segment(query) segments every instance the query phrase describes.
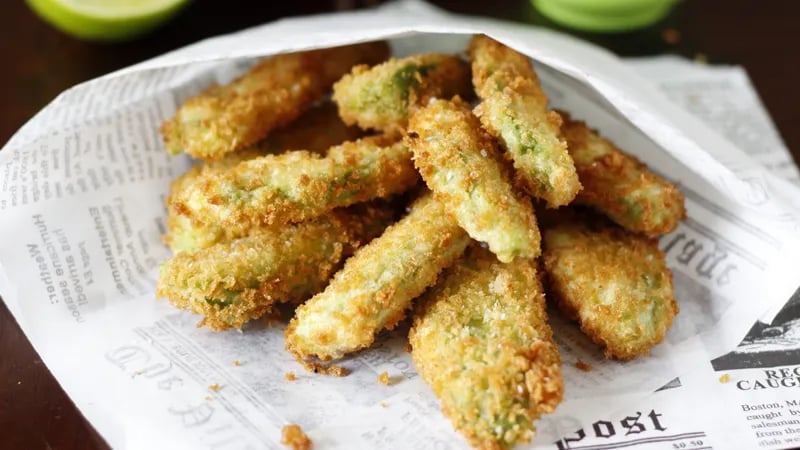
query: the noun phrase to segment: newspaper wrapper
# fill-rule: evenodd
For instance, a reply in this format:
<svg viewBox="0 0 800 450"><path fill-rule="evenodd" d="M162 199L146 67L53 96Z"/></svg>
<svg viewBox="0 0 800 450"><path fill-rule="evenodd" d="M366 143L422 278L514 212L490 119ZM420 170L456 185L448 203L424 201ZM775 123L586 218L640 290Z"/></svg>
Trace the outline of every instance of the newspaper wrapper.
<svg viewBox="0 0 800 450"><path fill-rule="evenodd" d="M681 313L664 341L650 356L625 363L609 361L570 323L553 311L550 319L564 359L566 399L557 412L539 422L539 439L531 446L554 447L563 434L596 415L640 400L676 376L684 374L737 346L756 318L783 305L800 282L796 263L800 225L797 188L773 175L752 158L679 107L612 55L566 36L528 26L446 14L415 1L393 3L375 10L285 20L198 43L67 90L21 129L0 152L0 294L57 380L106 440L115 448L277 448L284 423L299 423L319 448L460 448L467 445L439 412L437 400L419 377L405 349L403 331L382 335L374 347L344 360L352 375L337 379L304 372L284 350L282 324L253 323L241 332L214 333L195 326L199 318L153 298L158 265L171 255L160 239L165 230L163 201L170 181L191 166L188 157L167 157L156 129L186 99L211 83L229 81L260 57L278 53L388 38L397 56L424 51L461 52L472 33L485 33L532 57L553 104L583 119L677 185L687 197L688 220L660 241L673 271ZM378 383L376 377L386 370L394 381L389 387ZM578 359L594 367L589 373L576 369ZM297 377L293 382L283 378L290 371Z"/></svg>

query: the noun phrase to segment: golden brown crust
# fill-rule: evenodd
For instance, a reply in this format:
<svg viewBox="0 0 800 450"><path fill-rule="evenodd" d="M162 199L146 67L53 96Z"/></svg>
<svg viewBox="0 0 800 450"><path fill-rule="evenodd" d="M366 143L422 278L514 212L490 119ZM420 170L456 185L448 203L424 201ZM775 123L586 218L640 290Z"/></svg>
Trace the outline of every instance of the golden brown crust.
<svg viewBox="0 0 800 450"><path fill-rule="evenodd" d="M449 417L454 427L466 437L471 445L483 449L506 449L518 443L527 442L535 433L533 422L542 414L553 412L564 396L560 357L547 321L543 292L532 260L519 258L508 264L499 263L490 252L473 245L465 257L446 273L441 281L425 295L415 313L414 323L409 335L414 361L422 378L429 383L442 404L443 413Z"/></svg>
<svg viewBox="0 0 800 450"><path fill-rule="evenodd" d="M565 120L561 128L568 143L570 153L574 161L583 189L576 198L574 202L595 208L628 230L653 236L672 232L685 215L684 197L676 187L648 169L647 166L634 157L625 153L582 122L573 120L565 113L561 113Z"/></svg>
<svg viewBox="0 0 800 450"><path fill-rule="evenodd" d="M432 97L449 98L455 95L469 96L471 89L469 81L469 66L455 56L439 54L420 54L401 59L392 59L375 67L357 66L334 85L333 99L338 104L340 117L349 125L355 124L364 129L373 129L385 132L398 133L406 127L410 107L418 102L423 103Z"/></svg>
<svg viewBox="0 0 800 450"><path fill-rule="evenodd" d="M263 316L278 302L300 302L320 291L340 264L344 256L379 234L392 219L393 211L378 207L360 205L347 210L337 211L317 220L271 229L263 229L245 238L218 244L193 252L183 252L161 265L157 287L157 296L168 298L173 305L204 316L202 324L214 330L224 330L231 327L239 328L246 322Z"/></svg>
<svg viewBox="0 0 800 450"><path fill-rule="evenodd" d="M172 200L175 210L193 223L219 227L225 234L226 241L245 236L254 228L298 222L318 217L337 207L342 207L376 198L383 198L403 192L416 184L419 178L411 160L411 152L401 142L392 142L391 138L378 136L341 144L330 149L324 157L301 150L247 160L224 172L203 178L184 189Z"/></svg>
<svg viewBox="0 0 800 450"><path fill-rule="evenodd" d="M405 142L413 151L415 165L436 198L444 205L445 209L473 239L487 243L490 249L501 261L508 262L517 257L534 258L540 255L540 236L530 199L517 193L512 186L510 177L500 160L499 150L494 141L482 130L478 120L469 109L468 105L456 97L453 101L439 100L429 102L412 113Z"/></svg>
<svg viewBox="0 0 800 450"><path fill-rule="evenodd" d="M469 242L469 238L433 197L427 194L412 204L409 214L386 230L383 234L358 251L335 276L325 290L296 309L295 315L286 329L286 349L301 359L317 358L324 361L340 358L344 355L370 346L380 330L393 328L405 315L413 300L436 281L439 272L457 259Z"/></svg>
<svg viewBox="0 0 800 450"><path fill-rule="evenodd" d="M595 215L573 213L568 212L550 213L542 220L544 253L543 259L548 281L548 291L562 310L570 317L576 319L584 332L594 341L604 346L606 357L626 360L649 353L651 347L661 342L678 312L678 307L675 301L671 272L666 265L664 253L659 249L657 240L631 233Z"/></svg>
<svg viewBox="0 0 800 450"><path fill-rule="evenodd" d="M547 109L547 98L542 89L528 57L484 35L478 35L471 40L469 49L475 89L482 102L474 109L483 127L499 141L513 162L516 173L515 177L517 184L533 196L545 200L549 207L559 207L570 203L581 188L574 165L567 151L567 145L560 133L561 118L558 114Z"/></svg>
<svg viewBox="0 0 800 450"><path fill-rule="evenodd" d="M278 55L262 61L245 74L226 86L213 86L201 94L187 100L179 109L174 117L162 125L161 130L167 151L174 155L183 151L199 159L210 160L220 159L226 154L252 145L266 136L271 130L286 125L296 118L310 105L324 94L338 78L344 74L355 64L365 63L374 64L388 57L388 47L383 41L342 47Z"/></svg>

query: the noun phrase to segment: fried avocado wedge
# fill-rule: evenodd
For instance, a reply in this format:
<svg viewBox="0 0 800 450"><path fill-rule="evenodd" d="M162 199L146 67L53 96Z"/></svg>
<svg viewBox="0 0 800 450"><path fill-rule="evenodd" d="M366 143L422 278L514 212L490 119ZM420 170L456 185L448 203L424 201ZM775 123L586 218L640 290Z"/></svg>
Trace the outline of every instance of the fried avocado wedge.
<svg viewBox="0 0 800 450"><path fill-rule="evenodd" d="M355 127L348 127L339 118L335 106L331 101L314 106L308 110L296 121L284 128L277 130L266 140L253 147L232 153L216 161L209 161L193 167L172 182L165 204L168 212L167 223L167 233L163 239L175 254L181 251L193 251L227 240L225 229L216 223L202 223L180 213L182 199L194 184L206 179L224 173L242 162L270 154L276 154L293 149L303 149L313 153L324 154L328 148L360 137L363 133ZM240 233L239 237L245 236L261 228L257 225L250 230Z"/></svg>
<svg viewBox="0 0 800 450"><path fill-rule="evenodd" d="M371 346L378 332L384 329L392 329L405 315L413 300L435 283L439 272L453 263L463 252L470 241L469 237L444 210L442 205L428 193L411 205L409 213L349 259L324 290L299 307L285 332L287 349L301 361L315 358L324 361L340 358L347 354Z"/></svg>
<svg viewBox="0 0 800 450"><path fill-rule="evenodd" d="M410 152L403 143L382 137L375 137L342 144L329 149L325 156L299 150L247 160L222 173L211 176L191 185L173 200L176 211L194 223L217 226L224 230L226 239L230 240L247 235L254 227L272 226L287 223L295 223L318 217L334 209L377 198L385 198L405 191L417 183L419 177L413 166Z"/></svg>
<svg viewBox="0 0 800 450"><path fill-rule="evenodd" d="M277 55L260 62L246 73L229 84L222 86L213 86L182 104L173 118L163 124L161 128L166 150L171 154L185 152L199 159L208 160L219 159L231 152L251 146L268 135L271 130L288 124L330 89L333 83L347 73L354 64L375 64L388 57L388 46L384 41L333 48Z"/></svg>
<svg viewBox="0 0 800 450"><path fill-rule="evenodd" d="M371 68L365 65L358 66L334 85L333 99L339 107L339 113L346 124L355 124L364 129L371 129L389 132L398 132L405 128L408 119L409 107L418 101L423 103L429 98L436 97L449 98L455 95L468 96L471 90L468 64L455 56L439 54L422 54L400 59L393 59Z"/></svg>
<svg viewBox="0 0 800 450"><path fill-rule="evenodd" d="M569 152L573 159L583 188L576 198L574 202L591 207L605 214L615 222L630 231L654 236L671 232L686 215L684 197L675 186L651 171L642 163L632 156L625 153L582 122L570 119L566 114L562 113L564 120L561 130L568 143Z"/></svg>
<svg viewBox="0 0 800 450"><path fill-rule="evenodd" d="M564 386L561 370L561 360L546 317L544 295L533 259L518 258L507 264L500 263L489 251L473 245L464 257L443 275L442 280L422 298L409 335L412 357L421 376L431 387L441 402L443 412L473 447L484 449L507 449L530 440L536 431L533 422L543 414L553 412L562 399Z"/></svg>
<svg viewBox="0 0 800 450"><path fill-rule="evenodd" d="M651 348L662 341L678 312L678 307L675 301L672 274L666 265L664 253L659 249L657 240L629 232L598 215L568 211L560 211L542 215L543 241L543 260L548 283L548 291L562 310L569 316L578 321L583 332L603 347L607 357L625 360L648 354Z"/></svg>
<svg viewBox="0 0 800 450"><path fill-rule="evenodd" d="M334 211L322 217L298 224L285 225L278 228L260 230L249 236L229 242L224 242L193 252L183 252L161 265L156 294L167 299L175 306L204 316L202 324L214 330L239 328L248 321L259 318L268 312L275 303L304 301L322 289L345 256L349 256L357 248L382 232L394 217L391 209L375 205L358 205L347 209Z"/></svg>
<svg viewBox="0 0 800 450"><path fill-rule="evenodd" d="M581 187L574 165L567 151L567 144L560 135L561 117L556 113L547 109L547 98L542 90L528 57L484 35L478 35L473 38L468 49L472 64L472 77L476 92L482 102L474 109L484 128L498 140L513 162L517 183L531 195L544 201L553 208L569 204L574 199Z"/></svg>
<svg viewBox="0 0 800 450"><path fill-rule="evenodd" d="M446 210L473 239L487 243L490 249L502 262L508 262L517 257L536 258L540 253L540 236L534 212L529 199L519 196L513 189L509 175L501 164L499 151L494 141L482 130L479 122L466 104L457 97L454 101L432 100L426 105L412 112L405 142L413 152L415 165L430 189Z"/></svg>

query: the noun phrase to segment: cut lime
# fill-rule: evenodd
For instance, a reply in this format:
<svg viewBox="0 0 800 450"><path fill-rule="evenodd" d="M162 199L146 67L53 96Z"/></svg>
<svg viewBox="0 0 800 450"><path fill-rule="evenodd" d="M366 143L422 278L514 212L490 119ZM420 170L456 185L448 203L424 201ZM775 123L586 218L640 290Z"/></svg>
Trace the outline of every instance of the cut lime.
<svg viewBox="0 0 800 450"><path fill-rule="evenodd" d="M167 21L190 0L25 0L30 8L43 19L62 31L78 38L96 41L119 41L131 39L147 32Z"/></svg>

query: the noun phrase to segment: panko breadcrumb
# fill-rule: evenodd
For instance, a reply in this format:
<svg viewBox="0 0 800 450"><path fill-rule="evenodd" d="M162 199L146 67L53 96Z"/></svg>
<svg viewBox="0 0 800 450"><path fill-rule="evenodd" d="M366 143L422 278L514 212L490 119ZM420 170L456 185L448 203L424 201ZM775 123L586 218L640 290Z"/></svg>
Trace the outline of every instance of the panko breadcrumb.
<svg viewBox="0 0 800 450"><path fill-rule="evenodd" d="M299 425L294 424L290 424L282 427L281 443L292 448L294 450L309 450L312 446L312 442Z"/></svg>
<svg viewBox="0 0 800 450"><path fill-rule="evenodd" d="M393 217L393 210L380 206L358 205L347 209L335 211L324 217L279 228L261 230L255 234L228 243L224 242L192 253L182 252L161 265L157 285L157 296L168 298L174 306L204 315L203 325L215 330L239 328L248 321L256 319L268 313L276 303L296 303L307 299L321 290L338 267L343 258L381 232Z"/></svg>
<svg viewBox="0 0 800 450"><path fill-rule="evenodd" d="M578 359L575 363L576 368L577 368L582 371L587 372L591 371L594 367L590 364Z"/></svg>
<svg viewBox="0 0 800 450"><path fill-rule="evenodd" d="M384 371L378 375L378 383L382 385L387 386L390 384L390 377L387 371Z"/></svg>

